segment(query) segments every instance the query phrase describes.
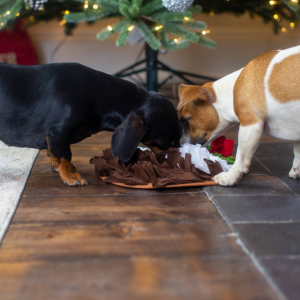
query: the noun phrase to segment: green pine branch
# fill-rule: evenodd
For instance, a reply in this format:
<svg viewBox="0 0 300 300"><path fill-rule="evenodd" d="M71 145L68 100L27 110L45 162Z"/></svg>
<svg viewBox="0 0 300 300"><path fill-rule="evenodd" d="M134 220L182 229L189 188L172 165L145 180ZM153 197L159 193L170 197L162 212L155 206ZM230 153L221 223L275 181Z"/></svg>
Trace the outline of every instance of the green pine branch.
<svg viewBox="0 0 300 300"><path fill-rule="evenodd" d="M190 20L193 16L193 14L189 11L183 12L185 13L177 12L172 12L165 9L165 10L156 13L151 17L156 20L160 20L164 22L180 22L184 21L187 16Z"/></svg>
<svg viewBox="0 0 300 300"><path fill-rule="evenodd" d="M96 0L95 3L96 4L101 7L102 10L117 11L119 10L119 4L117 0L110 1L106 0ZM81 0L79 1L85 2L85 0Z"/></svg>
<svg viewBox="0 0 300 300"><path fill-rule="evenodd" d="M143 15L147 16L152 15L156 12L162 9L164 9L163 5L161 0L152 0L154 1L149 1L144 5L142 6L140 11L141 15Z"/></svg>
<svg viewBox="0 0 300 300"><path fill-rule="evenodd" d="M101 31L98 33L97 34L97 39L102 40L104 40L109 37L118 32L122 31L122 30L126 24L124 21L119 21L121 22L116 23L111 26L111 28L106 28Z"/></svg>
<svg viewBox="0 0 300 300"><path fill-rule="evenodd" d="M193 43L197 43L199 40L199 36L195 33L177 24L169 23L168 23L165 25L165 29L181 37L182 37L188 41Z"/></svg>
<svg viewBox="0 0 300 300"><path fill-rule="evenodd" d="M207 28L206 23L199 21L189 21L184 24L187 28L194 30L203 30Z"/></svg>
<svg viewBox="0 0 300 300"><path fill-rule="evenodd" d="M122 31L118 37L116 41L116 46L124 46L128 38L130 31L126 28L124 26Z"/></svg>
<svg viewBox="0 0 300 300"><path fill-rule="evenodd" d="M163 42L163 47L167 49L168 50L180 50L185 48L189 46L189 42L185 40L181 40L180 42L176 42L173 40L169 41L168 41L164 43Z"/></svg>
<svg viewBox="0 0 300 300"><path fill-rule="evenodd" d="M160 48L161 44L159 40L157 38L145 23L141 20L140 20L136 22L137 26L140 31L146 42L153 50L157 50Z"/></svg>
<svg viewBox="0 0 300 300"><path fill-rule="evenodd" d="M86 22L98 20L99 18L103 18L109 15L110 13L111 12L104 13L106 12L91 11L88 11L84 12L79 12L71 13L67 15L64 16L64 18L67 22L72 23Z"/></svg>
<svg viewBox="0 0 300 300"><path fill-rule="evenodd" d="M202 36L200 36L199 39L199 44L204 47L208 49L215 49L217 45L216 42L206 37Z"/></svg>

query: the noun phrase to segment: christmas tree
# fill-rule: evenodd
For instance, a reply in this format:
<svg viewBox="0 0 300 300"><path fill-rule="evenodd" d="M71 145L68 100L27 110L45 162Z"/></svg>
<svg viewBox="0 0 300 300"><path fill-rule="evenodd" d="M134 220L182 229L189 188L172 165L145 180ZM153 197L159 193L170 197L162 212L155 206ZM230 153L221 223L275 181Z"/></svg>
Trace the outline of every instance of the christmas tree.
<svg viewBox="0 0 300 300"><path fill-rule="evenodd" d="M199 21L195 21L194 16L202 12L210 14L231 13L239 15L248 12L252 17L257 16L261 17L264 21L273 23L275 32L286 30L282 22L287 20L292 28L298 24L300 17L298 0L262 1L246 0L148 0L51 0L0 0L0 29L12 26L15 21L22 18L28 20L27 25L32 25L42 21L57 19L65 26L66 31L69 35L79 22L86 22L90 23L109 18L118 18L119 22L105 28L97 35L98 40L103 40L115 34L117 35L116 46L124 46L133 28L137 27L148 45L155 50L161 47L171 50L186 48L190 43L198 43L208 48L215 48L215 43L206 37L206 23Z"/></svg>
<svg viewBox="0 0 300 300"><path fill-rule="evenodd" d="M298 0L264 0L260 1L254 0L0 0L0 29L12 27L18 19L27 19L26 26L37 24L38 22L56 19L64 26L67 35L71 34L78 23L83 22L91 23L111 18L118 19L116 23L109 25L96 35L100 41L116 34L116 46L123 46L128 40L133 29L138 29L146 44L146 58L118 72L115 76L124 77L135 75L147 71L147 83L140 83L146 86L148 90L156 91L175 75L188 84L194 84L190 77L199 78L205 81L212 81L216 79L175 70L158 60L158 49L162 47L168 50L176 50L185 48L191 43L197 43L208 48L216 48L215 42L206 37L208 31L204 22L195 19L198 14L205 13L209 14L232 13L238 15L249 13L251 17L258 16L262 18L265 23L272 22L276 33L280 31L287 31L282 22L288 21L292 28L298 24L300 17ZM158 84L158 71L164 71L172 74ZM137 69L135 68L146 62L146 68Z"/></svg>

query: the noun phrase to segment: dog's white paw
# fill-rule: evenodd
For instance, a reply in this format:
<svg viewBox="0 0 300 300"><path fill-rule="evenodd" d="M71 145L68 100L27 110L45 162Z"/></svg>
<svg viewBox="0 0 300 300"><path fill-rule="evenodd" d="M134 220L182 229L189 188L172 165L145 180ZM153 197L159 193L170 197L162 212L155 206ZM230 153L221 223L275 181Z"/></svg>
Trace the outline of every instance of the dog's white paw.
<svg viewBox="0 0 300 300"><path fill-rule="evenodd" d="M292 167L291 171L289 173L289 177L295 179L300 179L300 168L296 168Z"/></svg>
<svg viewBox="0 0 300 300"><path fill-rule="evenodd" d="M231 170L227 172L223 172L213 177L213 181L214 181L218 184L224 186L233 186L237 184L240 180L242 177L242 172L239 171L232 168Z"/></svg>

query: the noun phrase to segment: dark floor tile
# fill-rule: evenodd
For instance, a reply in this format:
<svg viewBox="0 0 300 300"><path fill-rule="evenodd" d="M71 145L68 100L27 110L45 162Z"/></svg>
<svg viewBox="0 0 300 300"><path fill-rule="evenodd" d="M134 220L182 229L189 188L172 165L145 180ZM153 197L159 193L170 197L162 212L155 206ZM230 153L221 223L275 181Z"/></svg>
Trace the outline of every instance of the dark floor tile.
<svg viewBox="0 0 300 300"><path fill-rule="evenodd" d="M271 277L274 282L289 300L300 300L300 258L295 259L291 258L269 258L267 259L261 259L261 262L267 272Z"/></svg>
<svg viewBox="0 0 300 300"><path fill-rule="evenodd" d="M253 159L251 163L250 169L249 172L250 175L271 175L271 172L262 164L256 159Z"/></svg>
<svg viewBox="0 0 300 300"><path fill-rule="evenodd" d="M288 175L288 174L284 175L279 175L278 177L292 190L297 194L300 195L300 180L290 178Z"/></svg>
<svg viewBox="0 0 300 300"><path fill-rule="evenodd" d="M225 215L226 215L230 222L247 222L276 221L300 221L300 197L294 196L225 196L216 196L215 200Z"/></svg>
<svg viewBox="0 0 300 300"><path fill-rule="evenodd" d="M288 142L284 143L261 143L255 153L254 157L263 158L269 158L271 157L280 159L284 157L292 157L294 156L293 151L293 143L291 142Z"/></svg>
<svg viewBox="0 0 300 300"><path fill-rule="evenodd" d="M288 188L284 183L282 183L280 179L274 176L262 175L253 175L249 174L244 176L237 186L231 187L214 186L206 187L206 190L214 195L219 195L246 196L250 195L255 196L255 195L260 196L275 196L294 195L295 193Z"/></svg>
<svg viewBox="0 0 300 300"><path fill-rule="evenodd" d="M252 252L256 255L260 256L265 255L296 255L300 254L300 225L299 221L294 223L262 223L235 224L234 226L239 233L240 236L243 241L250 250Z"/></svg>
<svg viewBox="0 0 300 300"><path fill-rule="evenodd" d="M277 175L284 175L288 176L289 171L291 170L293 162L293 158L292 156L290 157L283 157L280 159L272 157L266 158L259 158L258 160L268 169L274 174Z"/></svg>

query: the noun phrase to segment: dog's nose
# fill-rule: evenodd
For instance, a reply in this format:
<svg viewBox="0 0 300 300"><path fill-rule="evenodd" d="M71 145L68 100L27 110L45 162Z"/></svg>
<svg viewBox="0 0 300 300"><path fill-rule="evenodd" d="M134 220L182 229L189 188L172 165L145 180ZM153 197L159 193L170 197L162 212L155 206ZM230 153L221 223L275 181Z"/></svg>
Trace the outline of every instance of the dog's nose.
<svg viewBox="0 0 300 300"><path fill-rule="evenodd" d="M175 142L173 146L171 147L180 148L181 147L180 140L179 142Z"/></svg>
<svg viewBox="0 0 300 300"><path fill-rule="evenodd" d="M205 146L203 145L206 144L207 141L205 137L203 137L201 138L196 140L195 143L192 144L201 144L201 146Z"/></svg>

